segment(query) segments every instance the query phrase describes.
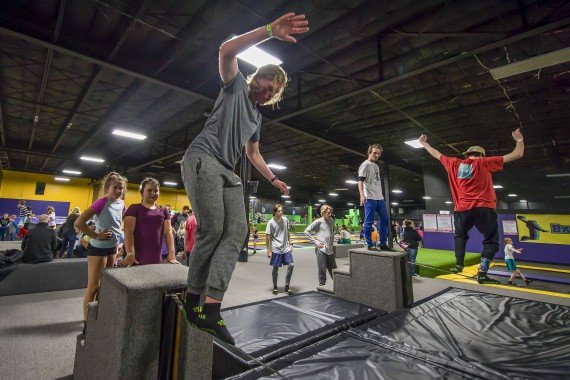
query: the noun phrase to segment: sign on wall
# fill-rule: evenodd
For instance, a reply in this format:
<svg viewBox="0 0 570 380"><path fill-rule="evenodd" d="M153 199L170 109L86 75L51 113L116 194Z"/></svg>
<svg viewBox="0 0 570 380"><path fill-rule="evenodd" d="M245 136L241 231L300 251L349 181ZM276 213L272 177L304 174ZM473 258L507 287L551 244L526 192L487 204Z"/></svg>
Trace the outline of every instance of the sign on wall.
<svg viewBox="0 0 570 380"><path fill-rule="evenodd" d="M451 215L444 215L440 214L438 215L437 216L437 228L439 232L452 232L453 230L452 218Z"/></svg>
<svg viewBox="0 0 570 380"><path fill-rule="evenodd" d="M518 236L517 224L516 220L503 220L502 222L503 230L503 234L506 235L513 235Z"/></svg>
<svg viewBox="0 0 570 380"><path fill-rule="evenodd" d="M438 231L437 218L437 214L423 214L423 227L424 231L431 232L436 232Z"/></svg>
<svg viewBox="0 0 570 380"><path fill-rule="evenodd" d="M519 241L529 243L538 243L557 244L570 245L570 215L535 214L516 214L516 222L518 230Z"/></svg>

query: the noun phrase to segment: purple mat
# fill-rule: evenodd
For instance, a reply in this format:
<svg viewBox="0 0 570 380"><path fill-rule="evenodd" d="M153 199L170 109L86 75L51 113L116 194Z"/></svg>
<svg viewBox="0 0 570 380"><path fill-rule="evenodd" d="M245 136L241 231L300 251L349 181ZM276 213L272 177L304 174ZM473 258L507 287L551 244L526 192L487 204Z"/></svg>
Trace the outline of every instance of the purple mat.
<svg viewBox="0 0 570 380"><path fill-rule="evenodd" d="M528 273L524 273L524 276L529 279L547 282L559 283L564 284L570 284L570 279L560 278L548 276L544 276L533 274ZM488 273L489 274L501 276L510 277L512 273L508 272L502 271L489 270Z"/></svg>

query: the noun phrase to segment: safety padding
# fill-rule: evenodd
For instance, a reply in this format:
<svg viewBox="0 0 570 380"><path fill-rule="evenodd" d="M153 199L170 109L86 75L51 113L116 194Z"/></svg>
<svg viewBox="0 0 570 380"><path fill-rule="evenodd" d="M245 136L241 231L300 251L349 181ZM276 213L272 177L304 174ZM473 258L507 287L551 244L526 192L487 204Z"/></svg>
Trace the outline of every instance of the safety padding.
<svg viewBox="0 0 570 380"><path fill-rule="evenodd" d="M359 304L340 299L330 295L317 292L308 292L292 296L253 303L223 310L222 315L230 332L235 340L236 347L220 346L215 340L214 349L213 378L225 378L258 366L257 360L265 362L288 354L353 326L357 326L374 319L386 312Z"/></svg>
<svg viewBox="0 0 570 380"><path fill-rule="evenodd" d="M336 258L340 258L347 257L350 249L364 248L364 243L341 244L335 243L333 247L333 253L335 257Z"/></svg>
<svg viewBox="0 0 570 380"><path fill-rule="evenodd" d="M76 259L60 259L49 262L32 264L20 263L4 280L0 281L0 296L5 296L21 294L47 292L74 289L87 288L87 258L80 258Z"/></svg>
<svg viewBox="0 0 570 380"><path fill-rule="evenodd" d="M359 303L390 312L409 306L413 301L413 294L411 277L407 263L407 254L403 252L385 252L369 251L365 249L351 249L349 270L333 270L334 282L334 292L335 296L351 301Z"/></svg>

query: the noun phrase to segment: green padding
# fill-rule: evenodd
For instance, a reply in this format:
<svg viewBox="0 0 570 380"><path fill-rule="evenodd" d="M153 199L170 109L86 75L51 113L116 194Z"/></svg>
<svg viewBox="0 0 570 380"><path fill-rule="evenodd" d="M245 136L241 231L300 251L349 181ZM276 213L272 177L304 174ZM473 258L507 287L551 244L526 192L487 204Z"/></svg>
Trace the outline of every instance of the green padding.
<svg viewBox="0 0 570 380"><path fill-rule="evenodd" d="M416 260L416 272L424 277L434 278L441 275L447 274L450 269L455 267L456 262L454 251L442 250L422 248L420 246ZM476 253L466 253L464 264L466 266L476 265L480 263L480 254ZM440 269L447 271L445 272L434 269L418 266L423 264Z"/></svg>

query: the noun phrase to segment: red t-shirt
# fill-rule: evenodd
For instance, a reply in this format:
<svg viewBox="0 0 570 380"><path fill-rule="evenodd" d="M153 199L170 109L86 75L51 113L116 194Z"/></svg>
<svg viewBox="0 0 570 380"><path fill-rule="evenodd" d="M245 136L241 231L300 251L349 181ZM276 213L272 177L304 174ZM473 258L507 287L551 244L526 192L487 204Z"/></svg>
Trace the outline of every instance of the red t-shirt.
<svg viewBox="0 0 570 380"><path fill-rule="evenodd" d="M483 157L476 159L467 158L463 159L441 155L440 160L447 172L454 204L454 210L459 212L468 210L478 207L496 208L496 196L493 186L492 173L503 170L503 156Z"/></svg>
<svg viewBox="0 0 570 380"><path fill-rule="evenodd" d="M185 251L189 253L192 252L193 247L195 242L195 234L197 226L197 223L196 218L194 215L190 215L186 222L185 227L185 233L187 238L187 242L185 247Z"/></svg>

